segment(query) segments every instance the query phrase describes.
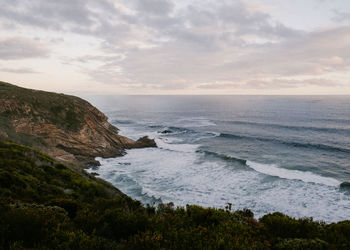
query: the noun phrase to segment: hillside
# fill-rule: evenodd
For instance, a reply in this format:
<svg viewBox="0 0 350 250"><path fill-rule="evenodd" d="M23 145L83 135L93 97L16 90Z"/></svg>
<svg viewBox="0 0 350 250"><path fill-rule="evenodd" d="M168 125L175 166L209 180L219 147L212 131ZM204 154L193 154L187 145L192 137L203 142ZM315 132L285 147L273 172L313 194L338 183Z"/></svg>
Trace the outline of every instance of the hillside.
<svg viewBox="0 0 350 250"><path fill-rule="evenodd" d="M55 161L48 156L28 147L15 144L0 142L0 249L193 249L350 249L350 222L346 221L327 225L310 219L294 219L280 213L266 215L258 221L253 218L253 213L248 210L231 212L229 204L225 210L188 205L184 208L173 208L173 204L161 205L157 208L143 206L137 201L131 199L109 184L90 175L80 168L66 165Z"/></svg>
<svg viewBox="0 0 350 250"><path fill-rule="evenodd" d="M280 213L268 214L257 220L249 209L238 211L231 211L231 204L227 204L226 209L204 208L196 205L174 208L173 203L161 204L157 207L145 206L124 194L110 184L87 173L82 167L94 163L94 156L108 157L122 155L125 149L148 146L156 146L153 140L145 138L135 141L119 135L117 129L108 123L106 116L87 102L79 98L66 95L25 89L1 82L0 87L0 249L236 249L350 249L350 221L328 224L315 221L310 218L295 219Z"/></svg>
<svg viewBox="0 0 350 250"><path fill-rule="evenodd" d="M48 92L21 88L8 83L0 82L0 138L33 147L49 155L57 160L61 161L74 163L81 166L96 164L94 158L98 156L103 157L112 157L124 155L124 149L139 147L156 146L155 142L147 138L143 138L136 142L118 134L118 129L109 123L106 116L86 101L78 97Z"/></svg>

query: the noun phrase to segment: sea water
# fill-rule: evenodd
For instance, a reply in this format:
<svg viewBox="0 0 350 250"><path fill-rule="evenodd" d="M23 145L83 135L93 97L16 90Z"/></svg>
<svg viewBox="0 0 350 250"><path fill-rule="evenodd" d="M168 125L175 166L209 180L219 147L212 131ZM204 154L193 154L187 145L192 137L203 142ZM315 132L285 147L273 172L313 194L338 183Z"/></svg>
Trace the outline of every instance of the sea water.
<svg viewBox="0 0 350 250"><path fill-rule="evenodd" d="M312 217L316 220L330 222L350 219L350 190L340 187L340 183L350 181L350 96L344 96L110 96L87 98L107 115L111 123L120 129L120 134L135 139L145 135L156 140L158 148L149 148L128 150L126 156L107 159L98 158L101 165L95 172L128 195L146 204L152 204L172 202L177 206L196 204L208 207L224 208L227 203L232 203L232 209L250 208L257 217L278 211L294 217Z"/></svg>

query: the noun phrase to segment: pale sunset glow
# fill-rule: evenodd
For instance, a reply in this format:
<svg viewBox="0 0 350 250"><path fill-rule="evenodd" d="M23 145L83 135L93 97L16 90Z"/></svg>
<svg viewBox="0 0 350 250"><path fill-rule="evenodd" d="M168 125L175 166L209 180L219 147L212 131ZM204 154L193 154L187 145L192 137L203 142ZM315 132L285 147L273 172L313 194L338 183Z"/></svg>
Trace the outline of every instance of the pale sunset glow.
<svg viewBox="0 0 350 250"><path fill-rule="evenodd" d="M1 80L31 88L67 93L122 94L238 94L269 95L350 94L350 0L225 0L221 1L207 0L64 0L57 1L49 0L3 0L0 9L0 68Z"/></svg>

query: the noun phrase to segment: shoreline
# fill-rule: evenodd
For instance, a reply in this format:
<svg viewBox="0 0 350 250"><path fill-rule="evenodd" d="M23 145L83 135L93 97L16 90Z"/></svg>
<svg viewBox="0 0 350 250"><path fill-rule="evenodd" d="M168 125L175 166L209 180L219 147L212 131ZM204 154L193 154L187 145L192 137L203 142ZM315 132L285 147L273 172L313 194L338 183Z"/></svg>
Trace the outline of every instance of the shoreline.
<svg viewBox="0 0 350 250"><path fill-rule="evenodd" d="M177 206L182 207L187 205L185 204L195 204L206 207L224 208L227 203L234 203L234 199L227 199L227 202L224 204L220 203L220 205L213 203L202 202L195 199L186 199L186 202L180 202L176 199L171 199L167 198L163 201L163 195L161 194L167 191L157 193L157 190L161 187L157 187L151 192L149 192L150 182L142 184L143 182L136 184L132 184L139 182L139 180L146 178L147 180L150 176L144 176L144 178L139 179L133 177L132 171L138 172L140 171L144 171L141 164L143 156L148 155L146 159L148 168L152 168L150 161L153 161L155 166L154 168L157 169L157 166L163 168L159 164L159 155L157 154L163 155L159 152L171 152L177 147L170 147L173 149L169 151L169 146L164 148L161 145L154 153L154 157L145 151L136 151L139 152L145 152L140 154L136 153L137 154L132 153L132 157L130 157L129 153L122 157L106 159L111 163L107 163L111 165L113 161L115 165L115 169L110 171L110 174L115 177L109 177L105 179L131 197L140 201L145 205L148 203L153 204L150 200L162 200L162 202L166 204L172 202ZM313 213L314 208L309 212L302 212L303 210L296 209L294 213L288 210L284 210L279 208L269 209L264 212L254 212L259 218L269 213L279 211L290 216L297 218L302 218L311 216L320 221L325 221L329 223L342 221L348 219L346 218L339 215L333 218L329 217L328 218L324 217L323 213ZM253 205L255 206L243 205L242 204L239 206L234 206L234 209L241 209L245 208L252 209L252 211L258 211L261 210L256 208L262 205ZM338 183L334 186L334 190L335 194L339 192L347 192L347 187L341 187L337 184L343 185L347 183ZM307 181L305 185L319 185L323 186L323 182L316 184L311 181L305 180ZM139 164L139 171L135 165L135 170L130 170L130 172L126 169L131 169L130 164ZM166 195L166 197L171 197L171 193L174 192L170 189L168 190L172 191ZM164 134L160 133L162 131L158 131L159 136L164 136ZM118 173L117 169L121 168L124 170ZM298 179L293 178L289 181L297 181ZM239 197L243 198L243 196L237 196L238 201L240 199ZM142 133L143 129L142 129L136 133ZM186 153L181 154L180 152L177 154L184 156L183 154L188 154ZM197 155L198 150L194 150L194 152ZM326 184L322 190L329 186ZM145 185L148 187L146 191L144 189ZM123 190L123 185L128 186ZM103 178L104 176L99 175L99 178ZM121 127L121 131L123 134L123 130ZM92 171L98 173L100 171ZM304 172L300 172L300 174L304 174ZM327 177L324 181L328 181ZM121 184L122 186L119 186L117 183ZM143 190L138 192L138 189ZM170 157L168 160L172 161ZM173 144L176 145L182 145L180 144ZM282 177L277 177L280 178L285 179ZM307 206L311 206L311 202L310 204ZM260 175L259 171L257 174ZM197 194L192 194L195 196ZM241 193L244 195L244 192ZM126 136L129 134L125 134Z"/></svg>

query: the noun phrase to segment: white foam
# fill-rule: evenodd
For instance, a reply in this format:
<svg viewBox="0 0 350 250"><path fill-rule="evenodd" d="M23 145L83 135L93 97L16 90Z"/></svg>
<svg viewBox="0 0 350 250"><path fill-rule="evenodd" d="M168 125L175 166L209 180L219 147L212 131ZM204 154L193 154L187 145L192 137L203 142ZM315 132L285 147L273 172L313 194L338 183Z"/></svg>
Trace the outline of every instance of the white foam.
<svg viewBox="0 0 350 250"><path fill-rule="evenodd" d="M335 179L327 177L325 177L306 171L291 170L283 168L281 168L274 164L263 164L250 161L247 161L246 164L248 166L256 171L267 175L274 176L281 178L293 180L300 180L304 182L321 184L331 186L339 187L339 186L341 182Z"/></svg>
<svg viewBox="0 0 350 250"><path fill-rule="evenodd" d="M250 208L257 218L265 214L277 211L296 217L312 217L316 220L324 220L329 223L349 219L350 209L350 196L340 192L338 187L340 182L331 178L324 177L308 172L293 170L283 169L275 165L266 165L248 161L246 165L257 171L251 171L240 166L236 168L233 164L220 161L203 161L202 155L195 152L199 145L186 144L181 142L182 137L160 135L156 132L150 132L139 126L118 126L125 135L136 139L147 134L155 138L158 148L149 148L128 150L126 155L122 157L109 159L96 158L101 162L100 168L92 171L99 173L100 177L110 182L126 194L146 204L150 201L150 197L160 198L164 203L171 202L180 207L189 204L196 204L208 207L224 208L228 202L232 203L232 210ZM180 122L193 125L195 119ZM272 180L265 175L281 177ZM196 125L205 125L205 119Z"/></svg>
<svg viewBox="0 0 350 250"><path fill-rule="evenodd" d="M217 137L221 135L220 134L222 133L218 132L211 131L206 133L212 134L213 137Z"/></svg>
<svg viewBox="0 0 350 250"><path fill-rule="evenodd" d="M175 121L175 125L177 125L185 127L201 127L212 126L216 125L215 123L206 118L200 117L196 117L192 118L182 118Z"/></svg>
<svg viewBox="0 0 350 250"><path fill-rule="evenodd" d="M198 137L194 139L195 142L205 139L217 137L221 134L218 132L210 132L208 131L204 133L206 134L202 136L198 136Z"/></svg>
<svg viewBox="0 0 350 250"><path fill-rule="evenodd" d="M317 220L323 220L331 222L349 219L350 209L350 196L340 192L333 181L325 180L313 175L301 181L295 177L306 173L299 171L286 172L275 166L269 173L274 176L276 171L280 177L284 176L289 178L279 178L267 181L266 176L256 171L250 171L225 165L221 162L200 161L200 154L155 148L129 150L125 156L111 159L98 159L101 163L101 167L94 171L100 174L101 178L106 179L128 195L145 203L149 202L149 197L161 198L164 203L171 202L180 207L189 204L197 204L202 206L224 208L228 202L232 203L232 209L250 208L258 218L265 214L277 211L296 217L308 217L312 216ZM260 166L265 173L270 166ZM258 168L256 164L249 164L253 166Z"/></svg>
<svg viewBox="0 0 350 250"><path fill-rule="evenodd" d="M188 144L172 144L164 142L164 140L160 139L155 139L156 143L158 148L163 149L175 151L180 152L195 152L199 146L200 145Z"/></svg>
<svg viewBox="0 0 350 250"><path fill-rule="evenodd" d="M162 138L158 138L164 141L166 143L179 143L183 142L183 139L172 137L165 137L167 138L161 137Z"/></svg>

